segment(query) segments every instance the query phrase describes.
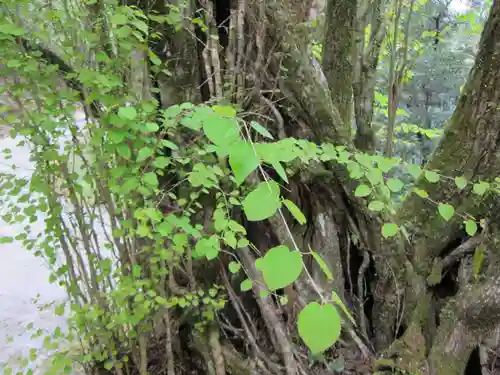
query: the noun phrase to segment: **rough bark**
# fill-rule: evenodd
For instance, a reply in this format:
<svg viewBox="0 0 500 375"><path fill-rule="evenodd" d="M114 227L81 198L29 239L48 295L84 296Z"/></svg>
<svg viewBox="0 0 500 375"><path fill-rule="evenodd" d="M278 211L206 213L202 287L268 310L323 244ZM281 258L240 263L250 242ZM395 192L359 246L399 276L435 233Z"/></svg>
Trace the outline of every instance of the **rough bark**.
<svg viewBox="0 0 500 375"><path fill-rule="evenodd" d="M410 327L416 318L423 333L428 328L413 313L416 306L431 293L426 282L435 263L445 256L448 246L464 236L462 220L465 215L470 215L477 220L486 218L489 225L498 226L498 220L495 208L499 203L495 193L482 196L475 195L471 185L462 190L456 187L453 177L462 175L471 181L492 181L500 172L500 113L497 108L500 101L500 37L500 2L496 1L492 7L482 35L475 64L470 74L455 112L436 151L425 169L436 170L443 176L438 183L429 183L423 175L417 182L415 186L426 191L432 199L424 199L414 194L410 195L400 207L396 220L408 230L410 242L402 238L402 245L385 243L377 271L379 278L377 289L382 292L375 296L377 300L374 313L375 323L379 338L379 347L387 346L394 337L394 323L397 319L398 311L389 305L394 302L394 298L385 299L406 287L404 321ZM443 326L438 329L436 344L446 339L441 336L450 330L465 340L464 345L469 349L469 329ZM456 213L450 221L443 220L436 207L436 203L449 203L455 207ZM397 265L394 277L400 284L396 286L391 276L384 277L389 268L383 265L382 257L388 264ZM496 243L494 231L487 236L486 242ZM458 361L463 353L457 350L454 358ZM491 322L496 323L497 317L493 314ZM439 350L431 348L431 354Z"/></svg>
<svg viewBox="0 0 500 375"><path fill-rule="evenodd" d="M352 119L353 100L352 99L353 91L352 86L354 70L353 57L354 40L356 33L356 22L358 6L357 0L329 0L327 4L325 18L325 36L323 46L323 53L322 60L323 70L329 86L334 104L338 108L342 121L350 127Z"/></svg>
<svg viewBox="0 0 500 375"><path fill-rule="evenodd" d="M357 23L357 35L355 61L355 73L353 79L354 109L357 130L354 142L357 149L371 153L375 151L375 133L372 128L372 123L374 108L374 99L376 78L376 74L382 42L384 38L386 29L384 14L384 0L376 0L372 5L370 14L371 18L369 22L366 21L368 11L362 8L359 11ZM365 41L364 34L367 23L371 24L371 31L369 41Z"/></svg>

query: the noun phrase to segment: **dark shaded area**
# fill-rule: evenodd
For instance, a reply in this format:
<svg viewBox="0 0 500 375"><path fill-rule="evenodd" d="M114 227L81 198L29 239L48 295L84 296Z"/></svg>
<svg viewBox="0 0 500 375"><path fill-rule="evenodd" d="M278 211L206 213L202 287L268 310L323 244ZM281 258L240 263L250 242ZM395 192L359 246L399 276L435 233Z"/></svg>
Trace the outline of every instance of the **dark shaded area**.
<svg viewBox="0 0 500 375"><path fill-rule="evenodd" d="M470 356L465 370L464 375L482 375L481 366L479 352L479 347L476 347L472 352Z"/></svg>

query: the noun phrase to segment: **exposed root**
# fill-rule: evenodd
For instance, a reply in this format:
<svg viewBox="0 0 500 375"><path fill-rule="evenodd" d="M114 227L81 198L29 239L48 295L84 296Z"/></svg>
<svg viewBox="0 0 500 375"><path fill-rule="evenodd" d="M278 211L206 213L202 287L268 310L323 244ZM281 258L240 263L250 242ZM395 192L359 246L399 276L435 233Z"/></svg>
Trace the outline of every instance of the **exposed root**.
<svg viewBox="0 0 500 375"><path fill-rule="evenodd" d="M285 374L290 375L297 375L297 363L295 359L293 347L287 335L282 321L276 312L274 303L270 297L259 295L258 287L254 287L254 293L260 296L256 298L259 306L270 337L273 344L280 353L283 360L284 366ZM241 258L249 277L260 285L265 285L260 275L254 267L255 260L251 254L249 249L244 249L239 252L240 259Z"/></svg>

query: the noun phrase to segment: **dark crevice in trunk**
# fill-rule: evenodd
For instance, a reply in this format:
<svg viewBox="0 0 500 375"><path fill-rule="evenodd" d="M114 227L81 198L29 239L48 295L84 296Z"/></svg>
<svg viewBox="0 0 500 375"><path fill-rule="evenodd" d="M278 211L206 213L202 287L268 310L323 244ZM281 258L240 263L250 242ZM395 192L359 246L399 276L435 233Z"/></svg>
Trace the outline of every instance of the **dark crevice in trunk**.
<svg viewBox="0 0 500 375"><path fill-rule="evenodd" d="M444 272L441 282L431 288L432 291L437 298L441 299L455 296L458 292L459 284L457 279L458 275L458 264Z"/></svg>
<svg viewBox="0 0 500 375"><path fill-rule="evenodd" d="M472 352L467 363L466 369L465 370L464 375L481 375L482 373L482 369L479 352L479 347L476 347Z"/></svg>
<svg viewBox="0 0 500 375"><path fill-rule="evenodd" d="M203 58L203 51L205 47L207 40L206 33L202 31L202 30L199 24L194 25L196 40L197 63L199 76L199 86L201 97L202 102L210 101L210 93L207 74L204 67ZM204 20L204 16L203 9L199 1L195 1L196 10L194 14L194 18L198 18Z"/></svg>
<svg viewBox="0 0 500 375"><path fill-rule="evenodd" d="M218 0L214 1L215 5L214 9L215 13L215 17L218 30L219 41L224 53L229 43L229 34L230 20L231 0Z"/></svg>
<svg viewBox="0 0 500 375"><path fill-rule="evenodd" d="M396 339L399 339L403 337L404 333L405 333L407 328L406 324L403 323L399 325L397 330L396 333Z"/></svg>

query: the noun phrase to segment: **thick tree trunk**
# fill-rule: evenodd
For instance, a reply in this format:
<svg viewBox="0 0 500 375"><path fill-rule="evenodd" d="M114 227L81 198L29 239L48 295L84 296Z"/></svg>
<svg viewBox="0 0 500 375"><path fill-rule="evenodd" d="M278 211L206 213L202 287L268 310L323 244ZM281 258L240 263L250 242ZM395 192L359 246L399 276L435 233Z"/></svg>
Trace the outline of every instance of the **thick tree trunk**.
<svg viewBox="0 0 500 375"><path fill-rule="evenodd" d="M489 311L491 298L497 298L496 278L490 279L498 265L498 255L496 248L498 241L498 216L496 208L500 206L500 200L494 190L482 196L474 193L472 184L463 189L458 188L453 178L457 176L463 176L474 183L481 181L493 182L500 172L500 113L498 109L500 98L500 1L494 1L481 38L475 65L471 72L456 110L434 155L425 168L438 171L442 176L438 183L430 183L423 174L415 185L429 194L430 199L424 199L414 194L410 195L401 206L397 216L398 222L405 227L409 235L409 241L401 245L386 243L380 256L394 266L394 276L383 277L390 270L380 262L377 271L379 278L377 290L382 291L376 298L374 316L379 348L385 347L391 343L395 334L393 327L399 313L396 307L390 307L395 299L387 298L404 288L404 311L401 319L406 332L401 341L408 340L416 332L427 337L425 351L430 352L429 363L431 373L442 373L436 367L444 369L444 363L447 367L446 374L460 374L464 367L464 359L481 340L485 331L470 326L464 319L473 309L476 318L494 327L499 321L495 311ZM427 320L417 313L422 303L432 295L444 276L443 260L449 253L456 254L458 259L474 251L480 242L487 250L487 257L491 263L484 276L486 284L480 287L470 285L471 278L463 277L458 279L460 294L455 298L458 303L451 303L442 311L438 332L433 332ZM455 250L456 245L464 241L465 234L463 220L469 216L477 220L486 219L487 229L468 247L464 245ZM455 209L455 216L449 221L444 221L435 205L440 203L450 203ZM448 316L451 311L458 319ZM400 284L395 285L393 277Z"/></svg>

